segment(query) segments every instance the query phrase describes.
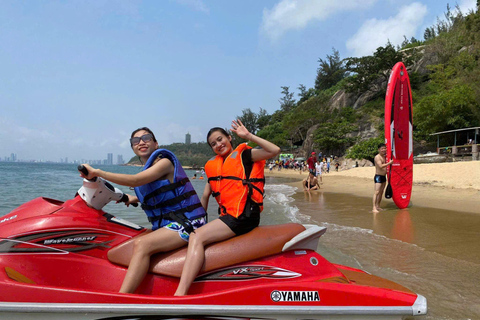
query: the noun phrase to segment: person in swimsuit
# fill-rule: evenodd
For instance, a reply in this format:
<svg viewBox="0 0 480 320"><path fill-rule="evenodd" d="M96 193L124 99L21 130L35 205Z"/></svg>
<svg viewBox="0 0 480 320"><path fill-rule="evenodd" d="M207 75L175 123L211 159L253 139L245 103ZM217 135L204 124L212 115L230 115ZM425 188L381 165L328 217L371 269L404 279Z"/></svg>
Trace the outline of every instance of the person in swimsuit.
<svg viewBox="0 0 480 320"><path fill-rule="evenodd" d="M303 183L304 191L316 190L320 189L320 188L317 177L316 177L310 172L309 171L309 175L305 180L304 178Z"/></svg>
<svg viewBox="0 0 480 320"><path fill-rule="evenodd" d="M380 205L385 187L387 179L386 178L387 171L387 167L393 163L393 160L387 163L386 162L386 153L387 149L385 144L378 144L378 153L374 159L376 173L374 179L374 187L373 204L373 208L372 212L377 213L381 210Z"/></svg>

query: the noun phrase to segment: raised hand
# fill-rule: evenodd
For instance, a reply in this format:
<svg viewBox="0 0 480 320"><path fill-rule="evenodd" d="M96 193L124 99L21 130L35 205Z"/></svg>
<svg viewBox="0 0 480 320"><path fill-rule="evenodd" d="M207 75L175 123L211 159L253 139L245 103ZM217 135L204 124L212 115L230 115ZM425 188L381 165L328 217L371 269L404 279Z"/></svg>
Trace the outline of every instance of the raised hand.
<svg viewBox="0 0 480 320"><path fill-rule="evenodd" d="M248 130L238 118L237 120L233 120L232 123L231 131L236 133L240 138L248 140L251 136L249 131Z"/></svg>

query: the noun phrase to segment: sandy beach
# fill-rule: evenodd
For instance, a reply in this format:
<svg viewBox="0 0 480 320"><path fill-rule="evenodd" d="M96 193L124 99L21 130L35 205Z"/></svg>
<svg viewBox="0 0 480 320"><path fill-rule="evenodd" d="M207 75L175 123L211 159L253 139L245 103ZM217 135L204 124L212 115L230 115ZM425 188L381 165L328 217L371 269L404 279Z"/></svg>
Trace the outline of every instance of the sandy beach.
<svg viewBox="0 0 480 320"><path fill-rule="evenodd" d="M475 213L480 214L480 161L470 161L468 162L436 163L430 164L415 164L413 169L414 177L411 205L416 206ZM352 194L362 197L373 197L373 179L376 169L372 167L363 167L353 168L336 172L331 170L329 174L322 174L323 182L321 186L321 192L327 192ZM275 167L272 171L265 170L266 176L291 178L298 180L291 183L303 191L300 181L307 177L307 172L300 173L291 169L278 171Z"/></svg>

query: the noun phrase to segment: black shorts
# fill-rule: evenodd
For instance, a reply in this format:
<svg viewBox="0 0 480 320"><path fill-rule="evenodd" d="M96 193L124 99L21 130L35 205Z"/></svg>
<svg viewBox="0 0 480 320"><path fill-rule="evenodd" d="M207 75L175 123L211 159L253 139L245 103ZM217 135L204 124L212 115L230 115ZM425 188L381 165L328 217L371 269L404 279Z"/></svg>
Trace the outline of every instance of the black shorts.
<svg viewBox="0 0 480 320"><path fill-rule="evenodd" d="M374 182L377 183L386 183L387 180L385 175L380 175L376 174L374 178Z"/></svg>
<svg viewBox="0 0 480 320"><path fill-rule="evenodd" d="M219 217L220 220L222 221L238 236L249 232L259 225L260 221L260 211L258 207L253 207L249 217L248 218L244 212L237 219L229 214L226 214Z"/></svg>

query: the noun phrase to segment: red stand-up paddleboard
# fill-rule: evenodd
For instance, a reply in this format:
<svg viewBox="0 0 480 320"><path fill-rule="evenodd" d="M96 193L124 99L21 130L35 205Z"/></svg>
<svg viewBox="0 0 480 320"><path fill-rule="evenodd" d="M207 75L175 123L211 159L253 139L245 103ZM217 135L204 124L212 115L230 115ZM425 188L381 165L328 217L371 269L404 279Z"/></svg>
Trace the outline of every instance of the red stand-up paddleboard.
<svg viewBox="0 0 480 320"><path fill-rule="evenodd" d="M401 209L406 208L410 202L413 179L413 153L412 124L412 97L410 83L406 68L402 62L398 62L393 68L390 76L386 94L385 109L385 142L387 146L387 153L386 158L387 162L393 159L393 164L387 168L388 184L394 203Z"/></svg>

